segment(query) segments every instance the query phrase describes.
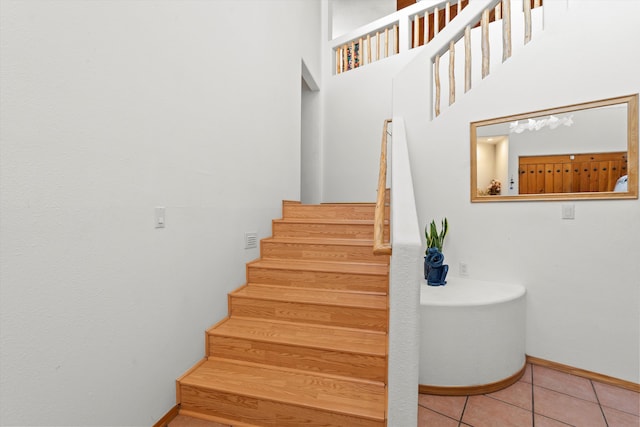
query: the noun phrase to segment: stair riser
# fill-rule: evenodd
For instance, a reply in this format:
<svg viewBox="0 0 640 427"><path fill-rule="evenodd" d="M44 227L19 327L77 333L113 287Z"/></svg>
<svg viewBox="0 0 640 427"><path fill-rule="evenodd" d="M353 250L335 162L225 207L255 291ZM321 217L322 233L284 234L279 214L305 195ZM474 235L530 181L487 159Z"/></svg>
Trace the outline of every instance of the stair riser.
<svg viewBox="0 0 640 427"><path fill-rule="evenodd" d="M337 219L362 220L373 220L375 215L375 206L371 205L323 205L319 206L295 204L285 204L283 207L283 218L298 219L326 219L330 220ZM389 219L389 207L386 207L385 217Z"/></svg>
<svg viewBox="0 0 640 427"><path fill-rule="evenodd" d="M293 346L282 344L248 340L240 338L218 336L210 334L208 342L208 355L214 357L220 357L251 362L268 364L276 366L344 376L351 376L381 382L386 380L386 362L385 357L349 353L327 350Z"/></svg>
<svg viewBox="0 0 640 427"><path fill-rule="evenodd" d="M291 286L304 288L323 289L334 289L373 292L387 293L388 281L388 275L369 275L345 273L333 272L323 272L279 269L263 268L249 265L247 269L247 279L249 283L283 286Z"/></svg>
<svg viewBox="0 0 640 427"><path fill-rule="evenodd" d="M369 246L335 245L326 244L324 245L316 244L270 242L262 241L261 252L263 258L296 259L315 261L348 262L362 262L388 264L389 260L389 256L379 256L373 255L373 248Z"/></svg>
<svg viewBox="0 0 640 427"><path fill-rule="evenodd" d="M326 411L238 395L224 391L205 389L190 385L182 384L180 392L181 398L181 410L194 412L264 427L346 427L381 427L385 425L384 421L365 419L354 416L333 413Z"/></svg>
<svg viewBox="0 0 640 427"><path fill-rule="evenodd" d="M230 311L232 316L256 318L264 318L272 320L277 320L361 329L385 332L387 328L386 310L379 310L362 308L309 304L294 302L265 300L250 298L239 298L232 295L230 299Z"/></svg>
<svg viewBox="0 0 640 427"><path fill-rule="evenodd" d="M352 239L373 240L373 224L358 224L348 223L344 224L306 223L278 222L273 221L273 237L313 238L342 239ZM388 225L385 229L385 239L388 240Z"/></svg>

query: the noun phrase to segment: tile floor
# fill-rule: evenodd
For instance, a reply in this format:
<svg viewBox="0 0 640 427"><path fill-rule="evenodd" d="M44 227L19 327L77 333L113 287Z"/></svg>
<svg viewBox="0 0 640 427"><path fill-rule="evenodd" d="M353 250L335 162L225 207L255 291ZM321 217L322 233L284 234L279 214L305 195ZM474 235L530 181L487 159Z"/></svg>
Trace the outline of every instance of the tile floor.
<svg viewBox="0 0 640 427"><path fill-rule="evenodd" d="M528 365L525 373L520 381L505 389L485 395L452 397L420 394L419 399L419 427L486 427L565 427L569 426L584 427L640 427L640 393L612 386L536 365Z"/></svg>
<svg viewBox="0 0 640 427"><path fill-rule="evenodd" d="M421 394L419 398L418 417L418 427L565 427L569 426L582 427L640 427L640 393L612 386L536 365L528 365L525 373L520 381L505 389L490 394L473 396L440 396ZM170 423L168 427L229 427L221 424L179 416ZM389 426L393 427L414 427L412 426Z"/></svg>

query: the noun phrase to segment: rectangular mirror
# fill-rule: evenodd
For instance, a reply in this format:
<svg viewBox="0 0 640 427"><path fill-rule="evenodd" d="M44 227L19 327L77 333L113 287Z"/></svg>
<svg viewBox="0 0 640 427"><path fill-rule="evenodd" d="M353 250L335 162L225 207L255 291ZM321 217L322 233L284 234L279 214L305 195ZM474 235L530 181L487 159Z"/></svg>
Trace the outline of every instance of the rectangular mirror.
<svg viewBox="0 0 640 427"><path fill-rule="evenodd" d="M638 94L479 121L471 123L471 202L526 200L626 199L638 199Z"/></svg>

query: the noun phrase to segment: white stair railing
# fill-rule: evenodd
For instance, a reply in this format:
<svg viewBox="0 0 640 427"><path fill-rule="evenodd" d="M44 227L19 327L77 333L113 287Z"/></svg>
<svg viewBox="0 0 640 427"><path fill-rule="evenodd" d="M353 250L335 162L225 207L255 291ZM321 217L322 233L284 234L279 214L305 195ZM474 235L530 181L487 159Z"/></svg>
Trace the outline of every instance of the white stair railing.
<svg viewBox="0 0 640 427"><path fill-rule="evenodd" d="M532 9L540 8L535 13L539 18L536 22L542 22L542 0L492 0L470 2L466 0L423 0L333 40L330 44L334 60L334 74L338 75L413 49L429 46L434 53L432 57L432 105L434 118L441 114L444 94L448 94L448 105L455 103L457 92L468 92L473 86L473 76L483 79L490 75L491 65L496 63L492 58L491 52L502 51L502 62L507 61L513 54L515 45L521 46L530 42L533 32Z"/></svg>
<svg viewBox="0 0 640 427"><path fill-rule="evenodd" d="M330 43L333 53L335 74L340 74L424 45L430 41L451 22L469 4L469 0L424 0L359 28L348 34L335 39Z"/></svg>
<svg viewBox="0 0 640 427"><path fill-rule="evenodd" d="M449 99L448 106L452 105L456 99L456 89L459 84L457 80L461 77L464 81L464 93L468 92L472 88L473 64L472 58L479 56L479 73L482 79L489 77L491 70L491 52L498 49L502 50L502 62L507 61L513 54L513 39L514 29L518 30L521 34L522 45L526 45L531 39L532 33L532 9L542 6L542 0L497 0L488 2L484 8L471 11L474 7L469 7L467 11L472 13L460 17L456 23L455 30L448 33L446 39L437 41L443 47L436 50L432 58L433 74L432 86L434 95L433 104L434 117L440 115L442 108L442 93L449 93ZM472 44L473 36L480 38L479 43ZM514 22L513 16L521 16L521 22ZM456 55L457 49L464 50L464 55ZM448 64L448 68L442 70L442 63ZM517 11L512 7L512 3L518 4ZM442 78L444 73L449 78Z"/></svg>

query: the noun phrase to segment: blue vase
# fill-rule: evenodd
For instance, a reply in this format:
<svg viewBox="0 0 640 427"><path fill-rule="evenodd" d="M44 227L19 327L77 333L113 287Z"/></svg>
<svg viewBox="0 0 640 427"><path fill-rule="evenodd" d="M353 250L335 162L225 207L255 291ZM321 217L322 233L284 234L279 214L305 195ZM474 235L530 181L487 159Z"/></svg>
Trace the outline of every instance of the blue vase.
<svg viewBox="0 0 640 427"><path fill-rule="evenodd" d="M428 248L424 263L424 274L428 285L433 286L442 286L446 284L446 276L448 272L448 265L443 265L444 255L436 248Z"/></svg>

